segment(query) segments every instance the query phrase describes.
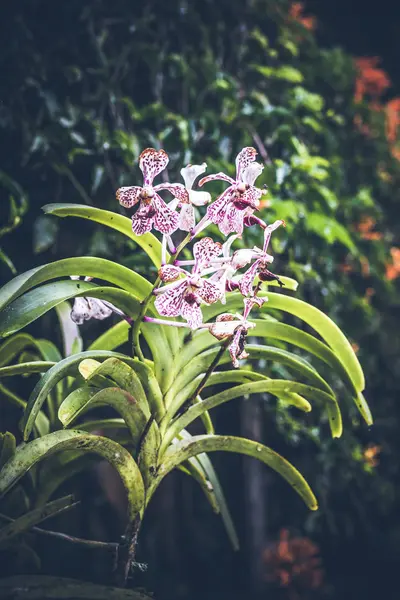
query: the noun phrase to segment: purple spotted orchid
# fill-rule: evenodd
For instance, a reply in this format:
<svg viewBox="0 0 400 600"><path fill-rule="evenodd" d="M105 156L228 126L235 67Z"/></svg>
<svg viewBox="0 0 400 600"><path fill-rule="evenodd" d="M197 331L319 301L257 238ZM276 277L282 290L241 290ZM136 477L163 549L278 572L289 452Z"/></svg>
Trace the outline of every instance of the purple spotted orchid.
<svg viewBox="0 0 400 600"><path fill-rule="evenodd" d="M254 186L255 181L264 168L260 163L254 162L258 151L251 147L246 147L236 156L236 180L221 172L202 178L199 183L200 187L209 181L222 180L230 184L228 188L208 207L206 215L200 222L193 232L193 236L210 222L215 223L223 234L237 233L241 236L245 225L253 224L251 217L260 205L260 199L264 191Z"/></svg>
<svg viewBox="0 0 400 600"><path fill-rule="evenodd" d="M154 178L165 169L169 161L169 157L165 151L147 147L141 154L139 158L139 165L144 177L143 187L136 186L122 187L117 190L116 195L117 199L121 205L127 208L134 207L140 200L140 206L132 218L132 230L138 236L150 231L153 227L164 235L170 235L178 229L179 223L179 215L167 205L157 192L161 190L169 190L181 203L189 203L189 194L185 187L178 183L164 183L153 186Z"/></svg>
<svg viewBox="0 0 400 600"><path fill-rule="evenodd" d="M191 274L178 266L170 265L165 265L160 268L159 274L162 281L168 284L153 291L157 296L155 306L160 315L172 317L180 316L184 318L192 329L198 328L201 324L203 319L200 306L204 303L211 304L217 301L221 296L221 289L218 284L206 279L202 276L204 272L210 265L213 259L221 253L222 247L220 243L214 241L207 237L195 243L193 248L194 262Z"/></svg>
<svg viewBox="0 0 400 600"><path fill-rule="evenodd" d="M244 273L239 282L239 291L245 296L254 296L255 291L252 286L257 275L260 281L269 281L276 280L282 286L283 284L278 276L269 271L268 266L274 260L272 256L267 253L268 246L271 238L272 232L282 225L285 226L285 222L282 220L278 220L264 229L264 242L262 250L256 247L251 250L245 250L244 252L251 253L251 258L255 259L254 262L248 270Z"/></svg>
<svg viewBox="0 0 400 600"><path fill-rule="evenodd" d="M243 316L239 314L225 313L218 316L213 324L207 324L210 333L219 340L232 338L232 341L228 348L232 361L233 367L239 368L239 360L247 358L248 354L245 349L245 342L249 331L255 327L255 323L248 321L248 317L250 312L255 305L261 307L265 300L257 297L244 299L244 309Z"/></svg>

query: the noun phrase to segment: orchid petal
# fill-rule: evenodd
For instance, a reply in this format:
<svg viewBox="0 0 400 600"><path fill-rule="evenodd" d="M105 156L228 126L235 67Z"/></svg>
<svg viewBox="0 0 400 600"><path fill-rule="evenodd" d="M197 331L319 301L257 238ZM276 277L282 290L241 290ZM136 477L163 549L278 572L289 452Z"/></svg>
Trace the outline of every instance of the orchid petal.
<svg viewBox="0 0 400 600"><path fill-rule="evenodd" d="M241 278L239 284L239 288L242 295L246 296L252 293L252 289L253 283L256 276L257 276L260 265L261 259L257 259L253 264L245 273Z"/></svg>
<svg viewBox="0 0 400 600"><path fill-rule="evenodd" d="M241 177L241 181L251 186L253 186L256 180L262 172L264 168L262 164L255 162L248 165L243 171Z"/></svg>
<svg viewBox="0 0 400 600"><path fill-rule="evenodd" d="M186 281L182 281L182 283L177 286L170 289L164 293L159 295L156 299L154 304L156 308L160 315L165 316L171 316L175 317L180 315L184 299L184 295L186 291L188 285Z"/></svg>
<svg viewBox="0 0 400 600"><path fill-rule="evenodd" d="M178 183L170 183L165 183L159 184L153 187L154 191L165 190L169 191L173 196L183 203L189 203L189 194L186 188L182 184Z"/></svg>
<svg viewBox="0 0 400 600"><path fill-rule="evenodd" d="M221 254L222 249L222 245L218 242L214 242L210 237L205 237L199 241L194 244L193 249L193 255L195 259L195 264L193 269L193 273L200 273L206 268L210 266L213 259Z"/></svg>
<svg viewBox="0 0 400 600"><path fill-rule="evenodd" d="M267 249L269 244L272 232L282 225L285 225L285 222L282 220L277 220L272 224L267 226L264 231L264 241L263 250L265 253Z"/></svg>
<svg viewBox="0 0 400 600"><path fill-rule="evenodd" d="M241 202L246 202L251 208L256 209L259 207L260 203L260 199L263 194L263 191L253 186L250 187L244 192L241 198Z"/></svg>
<svg viewBox="0 0 400 600"><path fill-rule="evenodd" d="M137 204L140 199L140 196L142 192L142 188L135 186L131 186L127 187L122 187L118 189L116 193L116 197L119 203L126 208L129 208Z"/></svg>
<svg viewBox="0 0 400 600"><path fill-rule="evenodd" d="M169 162L169 158L166 152L162 149L158 151L153 148L147 148L140 154L139 161L139 165L144 177L144 186L151 186L154 179L159 173L165 169Z"/></svg>
<svg viewBox="0 0 400 600"><path fill-rule="evenodd" d="M190 164L185 167L181 169L180 173L185 183L186 190L192 190L194 182L198 176L205 172L208 165L204 162L200 165L192 165Z"/></svg>
<svg viewBox="0 0 400 600"><path fill-rule="evenodd" d="M90 311L90 318L94 318L100 320L102 320L109 317L113 312L112 308L100 300L95 298L87 298L88 303Z"/></svg>
<svg viewBox="0 0 400 600"><path fill-rule="evenodd" d="M186 319L191 329L196 329L200 327L203 321L203 317L201 309L197 303L189 303L184 300L182 306L181 312L181 316Z"/></svg>
<svg viewBox="0 0 400 600"><path fill-rule="evenodd" d="M244 223L244 217L246 213L242 210L237 208L234 203L230 203L225 211L223 218L218 225L221 232L225 235L235 232L240 235L243 233Z"/></svg>
<svg viewBox="0 0 400 600"><path fill-rule="evenodd" d="M225 313L217 317L216 321L209 326L209 330L211 334L219 340L225 339L233 335L236 329L241 323L241 322L235 319L234 315L229 313Z"/></svg>
<svg viewBox="0 0 400 600"><path fill-rule="evenodd" d="M229 237L225 242L222 247L222 251L223 257L228 258L229 258L230 254L230 250L233 243L236 239L240 238L239 234L234 234Z"/></svg>
<svg viewBox="0 0 400 600"><path fill-rule="evenodd" d="M184 271L178 267L172 265L166 264L160 268L158 272L159 274L160 279L164 282L169 282L176 281Z"/></svg>
<svg viewBox="0 0 400 600"><path fill-rule="evenodd" d="M234 191L232 187L228 187L207 209L206 218L218 225L223 219L225 215L226 209L228 205L229 201L234 194Z"/></svg>
<svg viewBox="0 0 400 600"><path fill-rule="evenodd" d="M212 304L219 300L221 296L222 292L221 287L215 283L209 280L202 280L202 286L199 290L198 293L202 300L207 304Z"/></svg>
<svg viewBox="0 0 400 600"><path fill-rule="evenodd" d="M257 153L256 149L252 147L246 147L241 150L237 156L235 161L236 167L236 181L243 181L242 175L247 166L256 160Z"/></svg>
<svg viewBox="0 0 400 600"><path fill-rule="evenodd" d="M162 199L156 192L151 202L155 211L156 211L154 215L154 228L164 234L169 235L175 232L178 228L179 221L179 217L178 213L170 209Z"/></svg>
<svg viewBox="0 0 400 600"><path fill-rule="evenodd" d="M82 297L75 298L73 307L70 314L72 321L79 325L83 324L84 321L89 319L91 315L90 307L87 298Z"/></svg>
<svg viewBox="0 0 400 600"><path fill-rule="evenodd" d="M190 204L183 204L180 211L179 216L179 229L183 231L191 231L195 226L195 212L193 206Z"/></svg>
<svg viewBox="0 0 400 600"><path fill-rule="evenodd" d="M233 336L233 340L228 349L231 357L233 366L237 369L239 367L239 363L237 359L237 356L241 353L240 350L240 341L243 334L243 329L239 326L235 332Z"/></svg>
<svg viewBox="0 0 400 600"><path fill-rule="evenodd" d="M189 199L190 203L196 206L203 206L210 203L211 201L211 196L208 192L200 191L196 191L190 190L189 193Z"/></svg>
<svg viewBox="0 0 400 600"><path fill-rule="evenodd" d="M242 249L235 251L233 255L231 260L231 264L235 271L244 267L250 263L254 258L258 258L261 252L261 251L255 248L253 249Z"/></svg>
<svg viewBox="0 0 400 600"><path fill-rule="evenodd" d="M234 179L227 175L221 172L218 173L209 175L201 179L198 184L200 188L201 187L206 183L210 182L211 181L220 180L225 181L233 185L236 183Z"/></svg>
<svg viewBox="0 0 400 600"><path fill-rule="evenodd" d="M245 305L243 316L244 319L248 319L247 318L250 312L254 306L258 306L260 308L267 300L267 298L260 298L256 296L253 297L244 299L244 307ZM255 326L253 322L252 324L248 324L253 326Z"/></svg>
<svg viewBox="0 0 400 600"><path fill-rule="evenodd" d="M154 212L151 206L142 206L132 217L132 230L135 235L142 235L150 231L151 231L153 222Z"/></svg>

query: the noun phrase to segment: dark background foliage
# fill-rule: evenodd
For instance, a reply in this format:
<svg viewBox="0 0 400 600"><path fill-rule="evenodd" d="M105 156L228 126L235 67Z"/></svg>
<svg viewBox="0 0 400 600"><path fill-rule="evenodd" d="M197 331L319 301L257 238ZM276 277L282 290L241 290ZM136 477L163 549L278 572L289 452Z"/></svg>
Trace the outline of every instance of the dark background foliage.
<svg viewBox="0 0 400 600"><path fill-rule="evenodd" d="M107 257L142 270L146 268L134 243L79 221L56 221L41 214L40 207L48 202L76 202L119 211L114 192L120 186L138 181L137 159L143 147L164 147L170 155L170 178L177 181L183 164L207 161L209 171L231 171L235 155L245 145L255 145L265 166L261 182L269 187L269 201L262 211L266 219L284 218L288 226L273 240L278 272L299 279L299 295L330 314L357 346L367 377L367 393L376 421L371 431L362 426L349 406L342 440L329 440L326 424L282 410L269 397L223 409L217 415L217 429L261 438L296 462L320 497L321 510L310 516L283 483L250 460L217 457L216 464L229 499L243 546L238 554L232 553L221 524L183 474L172 475L155 499L146 520L138 558L149 564L148 572L134 577L162 598L232 597L321 598L373 597L395 587L400 548L398 430L399 347L397 278L389 276L390 249L399 246L398 206L400 169L386 138L384 112L371 110L368 96L359 104L354 103L355 80L359 77L351 55L384 56L384 64L395 83L386 96L395 97L399 77L395 56L399 18L386 18L383 5L371 15L362 3L344 3L309 3L309 11L319 18L315 34L291 16L288 1L178 0L59 2L15 3L2 8L0 24L0 71L3 84L0 100L0 185L3 252L12 260L0 264L2 281L11 278L10 267L18 272L65 256L94 255ZM71 532L103 539L113 539L121 530L121 505L113 475L99 465L76 483L83 501L76 518L59 524ZM110 567L107 558L67 548L60 542L40 541L41 571L106 581ZM281 533L286 529L299 538L299 557L306 564L305 576L296 571L295 545L287 548ZM45 316L31 331L59 343L52 316ZM2 572L40 568L19 555L2 561ZM1 429L17 429L17 415L2 401L0 405ZM309 540L316 544L324 569L323 582L319 577ZM85 339L93 339L99 330L92 324L83 327ZM289 582L282 583L285 569L292 574ZM257 242L249 229L247 242ZM22 394L31 388L23 381Z"/></svg>

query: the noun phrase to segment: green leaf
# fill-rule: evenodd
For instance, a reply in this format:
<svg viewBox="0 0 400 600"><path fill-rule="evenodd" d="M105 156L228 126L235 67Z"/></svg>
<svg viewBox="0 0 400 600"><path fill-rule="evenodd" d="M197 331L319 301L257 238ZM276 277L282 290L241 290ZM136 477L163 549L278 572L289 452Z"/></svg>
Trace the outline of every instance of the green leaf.
<svg viewBox="0 0 400 600"><path fill-rule="evenodd" d="M64 512L76 506L73 496L70 495L51 502L44 506L33 510L16 519L0 530L0 546L5 544L14 537L25 532L39 523L51 517Z"/></svg>
<svg viewBox="0 0 400 600"><path fill-rule="evenodd" d="M135 235L132 231L132 224L130 219L121 215L108 211L83 205L75 204L49 204L42 207L43 211L47 214L51 214L61 217L67 217L72 216L87 219L107 226L118 231L134 241L143 249L157 268L161 266L161 244L153 234L149 233L139 236Z"/></svg>
<svg viewBox="0 0 400 600"><path fill-rule="evenodd" d="M34 254L38 254L47 250L55 243L59 228L57 222L45 215L41 215L33 222L33 250Z"/></svg>
<svg viewBox="0 0 400 600"><path fill-rule="evenodd" d="M79 388L71 393L62 403L58 412L58 418L66 428L83 414L92 408L103 405L109 405L120 414L126 423L131 434L134 445L136 446L141 436L147 421L146 417L133 396L126 391L116 387L111 387L100 390L93 388Z"/></svg>
<svg viewBox="0 0 400 600"><path fill-rule="evenodd" d="M22 411L26 409L27 402L21 398L13 391L8 388L2 384L0 384L0 395L2 394L4 396L15 406ZM41 436L45 435L49 432L50 428L49 420L45 414L39 410L35 424L35 431Z"/></svg>
<svg viewBox="0 0 400 600"><path fill-rule="evenodd" d="M139 407L148 419L150 416L150 412L145 392L139 377L133 369L119 359L113 357L107 359L102 363L87 378L88 383L90 384L93 378L99 375L110 378L121 388L129 393L135 400Z"/></svg>
<svg viewBox="0 0 400 600"><path fill-rule="evenodd" d="M97 286L89 282L61 281L44 285L28 292L15 300L0 312L1 320L0 335L4 337L16 332L29 324L62 302L68 299L81 296L94 297L110 302L115 305L126 314L131 317L136 317L139 305L138 301L132 294L117 288Z"/></svg>
<svg viewBox="0 0 400 600"><path fill-rule="evenodd" d="M42 377L36 385L28 401L22 424L25 442L29 437L35 422L36 416L40 410L47 396L56 384L68 375L76 375L79 363L86 358L91 358L96 360L114 357L121 359L129 364L133 364L134 360L121 354L105 351L96 350L98 351L88 351L73 355L66 358L52 366Z"/></svg>
<svg viewBox="0 0 400 600"><path fill-rule="evenodd" d="M203 469L204 474L212 488L215 503L221 516L230 541L234 550L239 550L239 542L237 534L220 482L211 461L206 453L201 453L189 460L197 459L199 466ZM187 440L189 439L193 439L193 436L185 430L180 432L180 437Z"/></svg>
<svg viewBox="0 0 400 600"><path fill-rule="evenodd" d="M9 432L0 433L0 470L4 464L14 455L16 448L16 440L14 435Z"/></svg>
<svg viewBox="0 0 400 600"><path fill-rule="evenodd" d="M57 431L18 447L15 454L2 469L0 483L0 497L10 490L27 471L40 461L56 452L67 450L78 450L82 452L90 452L100 455L117 469L127 494L128 502L128 516L131 522L143 508L144 500L144 485L137 464L128 452L116 442L104 437L92 435L82 431L72 430L70 431Z"/></svg>
<svg viewBox="0 0 400 600"><path fill-rule="evenodd" d="M340 378L348 387L352 394L357 395L357 391L345 367L330 347L310 334L290 325L278 322L273 322L257 319L253 321L257 326L252 331L253 335L286 342L295 346L303 349L329 366Z"/></svg>
<svg viewBox="0 0 400 600"><path fill-rule="evenodd" d="M239 453L254 457L268 465L286 479L293 488L302 498L308 507L312 510L316 510L318 506L316 498L302 475L285 459L269 448L259 443L245 439L231 436L204 436L195 436L191 439L181 441L169 447L160 463L158 475L148 493L148 498L153 493L163 478L172 470L191 457L205 452L222 451Z"/></svg>
<svg viewBox="0 0 400 600"><path fill-rule="evenodd" d="M35 347L35 339L29 334L22 333L16 335L9 339L3 342L3 343L0 347L0 368L4 365L9 364L20 352L28 347Z"/></svg>
<svg viewBox="0 0 400 600"><path fill-rule="evenodd" d="M340 412L335 398L328 394L318 389L308 385L288 380L270 379L265 381L251 382L230 388L207 398L200 404L193 405L186 410L182 415L174 419L168 428L163 438L161 453L182 429L186 429L188 425L201 415L203 411L211 409L233 399L251 394L268 392L278 397L282 394L294 402L301 398L301 403L296 407L308 413L311 409L310 403L301 396L305 396L318 403L323 404L327 408L333 438L334 437L340 437L342 433L342 424ZM300 396L292 396L293 391L295 394Z"/></svg>
<svg viewBox="0 0 400 600"><path fill-rule="evenodd" d="M74 353L82 352L83 348L83 341L80 334L79 326L72 320L70 315L71 311L71 305L66 301L57 305L55 308L60 325L63 342L64 356L68 356Z"/></svg>
<svg viewBox="0 0 400 600"><path fill-rule="evenodd" d="M352 381L354 386L357 391L362 391L365 386L365 381L363 372L358 360L349 342L337 325L326 315L317 308L301 300L283 294L279 294L271 292L261 292L259 296L268 297L268 302L263 305L262 310L269 309L278 309L292 314L305 322L320 335L335 353ZM241 307L243 300L241 295L234 293L227 297L226 310L231 311ZM205 320L210 320L218 313L219 309L213 306L204 308L203 312Z"/></svg>
<svg viewBox="0 0 400 600"><path fill-rule="evenodd" d="M140 275L128 268L108 260L95 257L78 257L65 259L37 267L17 276L0 289L0 309L4 307L24 293L37 286L52 279L74 275L96 277L109 282L131 292L141 300L151 291L151 284ZM84 290L83 284L88 285L88 282L74 282Z"/></svg>
<svg viewBox="0 0 400 600"><path fill-rule="evenodd" d="M21 363L14 365L6 366L0 368L0 378L12 376L17 375L24 375L36 373L42 373L47 371L56 364L52 361L30 361L32 362Z"/></svg>
<svg viewBox="0 0 400 600"><path fill-rule="evenodd" d="M269 79L275 78L287 81L294 83L301 83L303 80L303 76L301 72L297 69L289 65L283 65L279 67L271 67L258 65L254 65L254 64L249 67L258 72L265 77Z"/></svg>

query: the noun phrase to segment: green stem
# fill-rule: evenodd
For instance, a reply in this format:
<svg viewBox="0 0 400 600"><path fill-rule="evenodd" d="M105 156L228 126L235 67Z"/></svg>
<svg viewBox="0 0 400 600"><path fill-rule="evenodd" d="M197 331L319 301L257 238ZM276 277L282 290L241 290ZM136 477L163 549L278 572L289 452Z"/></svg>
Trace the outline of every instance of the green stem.
<svg viewBox="0 0 400 600"><path fill-rule="evenodd" d="M161 280L159 276L155 282L153 288L146 298L141 303L141 308L133 326L132 333L132 337L133 355L138 357L144 363L145 358L140 347L139 337L140 333L140 326L147 311L149 305L153 297L153 292L160 284ZM177 248L175 254L170 257L167 264L173 263L177 258L186 245L190 242L191 238L190 234L188 234Z"/></svg>
<svg viewBox="0 0 400 600"><path fill-rule="evenodd" d="M218 364L224 353L231 341L231 337L229 337L221 346L219 350L214 359L208 368L203 378L191 396L181 407L181 411L184 412L193 404L196 399L198 395L200 395L206 384L209 378L214 371Z"/></svg>

